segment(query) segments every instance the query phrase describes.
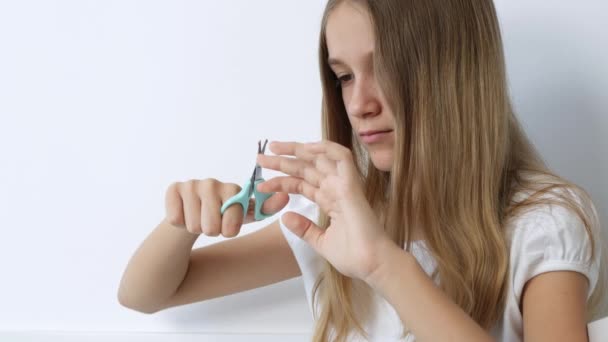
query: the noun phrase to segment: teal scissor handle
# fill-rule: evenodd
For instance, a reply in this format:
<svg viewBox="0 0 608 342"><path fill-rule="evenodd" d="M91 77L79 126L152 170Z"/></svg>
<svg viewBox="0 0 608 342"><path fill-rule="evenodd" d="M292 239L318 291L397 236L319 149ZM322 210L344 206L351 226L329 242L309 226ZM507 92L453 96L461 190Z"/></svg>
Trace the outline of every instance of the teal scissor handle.
<svg viewBox="0 0 608 342"><path fill-rule="evenodd" d="M254 217L256 221L262 220L274 215L272 214L265 214L261 211L264 201L273 195L274 195L274 192L268 193L261 192L257 190L257 185L264 181L263 177L255 180L253 188L251 186L251 180L247 181L240 192L227 200L221 207L222 216L227 208L236 203L240 204L243 209L243 218L245 218L248 211L249 201L252 192L253 192L255 199Z"/></svg>

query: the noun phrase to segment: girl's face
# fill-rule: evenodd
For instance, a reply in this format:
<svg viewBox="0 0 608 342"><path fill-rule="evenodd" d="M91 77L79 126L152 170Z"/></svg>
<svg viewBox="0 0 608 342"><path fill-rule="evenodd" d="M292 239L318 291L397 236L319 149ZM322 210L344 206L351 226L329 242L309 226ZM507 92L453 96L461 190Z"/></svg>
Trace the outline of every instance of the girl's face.
<svg viewBox="0 0 608 342"><path fill-rule="evenodd" d="M341 84L343 101L352 127L356 136L369 153L372 162L377 169L384 171L390 171L393 163L394 119L373 73L374 34L369 15L365 9L355 3L345 1L333 9L328 19L325 33L329 54L328 63ZM390 131L387 133L365 136L361 134L369 131Z"/></svg>

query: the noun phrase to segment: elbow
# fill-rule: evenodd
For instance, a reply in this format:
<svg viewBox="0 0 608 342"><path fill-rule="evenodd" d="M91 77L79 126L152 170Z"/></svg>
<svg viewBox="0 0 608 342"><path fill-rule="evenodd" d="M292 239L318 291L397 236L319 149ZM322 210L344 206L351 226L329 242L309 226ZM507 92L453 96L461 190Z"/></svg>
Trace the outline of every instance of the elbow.
<svg viewBox="0 0 608 342"><path fill-rule="evenodd" d="M117 299L119 304L124 307L141 313L150 314L154 314L162 309L157 306L150 305L148 304L144 304L143 301L133 300L126 294L120 291L119 291L117 295Z"/></svg>

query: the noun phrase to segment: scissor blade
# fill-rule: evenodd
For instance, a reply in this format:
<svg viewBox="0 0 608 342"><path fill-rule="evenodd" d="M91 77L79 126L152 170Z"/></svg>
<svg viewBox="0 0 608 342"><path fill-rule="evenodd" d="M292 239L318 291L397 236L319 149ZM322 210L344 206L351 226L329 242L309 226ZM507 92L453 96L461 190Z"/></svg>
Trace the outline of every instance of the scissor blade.
<svg viewBox="0 0 608 342"><path fill-rule="evenodd" d="M263 145L263 147L262 148L261 141L258 141L258 154L263 154L265 153L266 145L268 141L268 139L265 139L265 141Z"/></svg>
<svg viewBox="0 0 608 342"><path fill-rule="evenodd" d="M257 166L257 164L254 168L252 175L250 179L250 186L248 192L248 193L250 197L253 192L255 183L256 176Z"/></svg>
<svg viewBox="0 0 608 342"><path fill-rule="evenodd" d="M262 179L262 168L258 165L257 164L254 173L254 179L257 180Z"/></svg>
<svg viewBox="0 0 608 342"><path fill-rule="evenodd" d="M262 178L262 169L260 165L256 163L256 165L254 171L254 179L257 180ZM258 154L264 154L268 140L269 139L266 139L262 147L261 142L262 141L258 141Z"/></svg>

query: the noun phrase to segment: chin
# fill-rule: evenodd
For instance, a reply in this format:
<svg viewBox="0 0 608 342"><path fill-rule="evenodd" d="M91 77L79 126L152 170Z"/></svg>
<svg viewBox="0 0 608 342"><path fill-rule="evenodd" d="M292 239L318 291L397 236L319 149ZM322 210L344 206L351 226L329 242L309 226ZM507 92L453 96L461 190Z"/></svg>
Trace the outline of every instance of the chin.
<svg viewBox="0 0 608 342"><path fill-rule="evenodd" d="M392 165L380 165L374 164L378 170L385 172L390 172L392 167Z"/></svg>
<svg viewBox="0 0 608 342"><path fill-rule="evenodd" d="M386 158L379 156L375 155L371 157L371 161L373 164L378 170L386 172L390 172L392 167L393 162L392 158Z"/></svg>

